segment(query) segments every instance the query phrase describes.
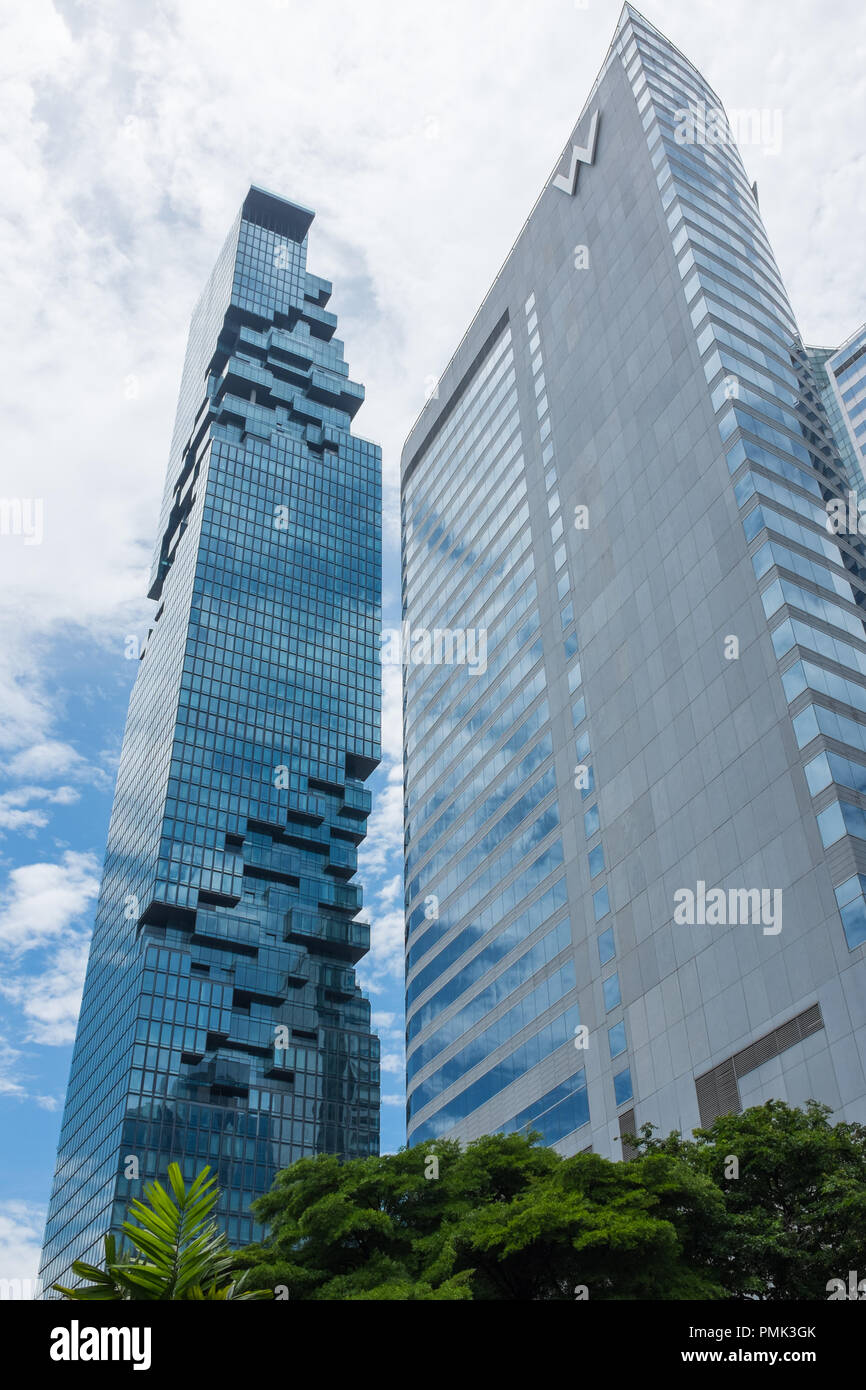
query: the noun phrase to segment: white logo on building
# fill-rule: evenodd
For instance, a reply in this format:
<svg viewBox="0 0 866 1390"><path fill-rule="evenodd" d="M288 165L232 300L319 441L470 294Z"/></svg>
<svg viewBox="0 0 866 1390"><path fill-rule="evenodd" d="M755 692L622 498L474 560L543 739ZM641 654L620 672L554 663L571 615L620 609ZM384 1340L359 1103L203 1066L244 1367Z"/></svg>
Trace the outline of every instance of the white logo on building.
<svg viewBox="0 0 866 1390"><path fill-rule="evenodd" d="M592 116L588 138L585 145L572 144L569 169L567 174L557 174L552 180L552 185L570 196L574 195L576 188L580 163L589 165L593 164L599 120L599 113L597 109Z"/></svg>

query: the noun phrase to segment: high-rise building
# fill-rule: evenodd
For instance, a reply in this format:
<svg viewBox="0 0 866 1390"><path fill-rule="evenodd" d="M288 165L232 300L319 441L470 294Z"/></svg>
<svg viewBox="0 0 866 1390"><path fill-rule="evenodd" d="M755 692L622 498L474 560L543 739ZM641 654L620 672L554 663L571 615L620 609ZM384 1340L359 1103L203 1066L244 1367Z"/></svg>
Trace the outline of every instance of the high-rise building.
<svg viewBox="0 0 866 1390"><path fill-rule="evenodd" d="M103 1234L121 1222L129 1200L177 1159L188 1178L209 1163L222 1187L218 1218L233 1245L255 1236L249 1202L269 1189L276 1171L299 1157L327 1152L353 1157L378 1153L378 1043L353 968L369 947L369 926L357 919L363 896L353 876L371 800L364 783L380 757L381 466L379 449L350 433L364 388L351 381L328 301L331 285L305 268L312 212L254 186L250 188L192 318L149 593L158 603L131 697L61 1135L41 1273L45 1288L67 1273L74 1258L99 1259Z"/></svg>
<svg viewBox="0 0 866 1390"><path fill-rule="evenodd" d="M838 348L808 348L808 354L841 457L847 467L853 490L862 498L866 492L866 349L866 324Z"/></svg>
<svg viewBox="0 0 866 1390"><path fill-rule="evenodd" d="M859 537L838 520L849 482L734 138L779 142L779 112L728 113L695 67L629 4L625 6L599 77L531 215L405 444L402 465L405 700L408 1141L534 1128L563 1152L623 1153L621 1137L646 1122L681 1131L772 1096L799 1103L816 1096L841 1118L866 1120L866 561Z"/></svg>

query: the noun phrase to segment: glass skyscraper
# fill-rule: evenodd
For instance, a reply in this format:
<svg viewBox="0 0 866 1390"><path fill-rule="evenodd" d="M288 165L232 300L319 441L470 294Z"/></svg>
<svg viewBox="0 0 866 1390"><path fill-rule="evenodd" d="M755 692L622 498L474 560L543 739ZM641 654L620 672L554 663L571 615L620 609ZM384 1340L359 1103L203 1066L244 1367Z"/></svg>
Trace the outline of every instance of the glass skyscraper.
<svg viewBox="0 0 866 1390"><path fill-rule="evenodd" d="M860 537L837 522L851 479L773 256L736 140L762 140L769 113L726 113L700 72L629 4L625 6L599 77L530 217L405 444L402 463L404 627L412 639L404 672L408 1141L534 1128L563 1152L623 1153L622 1137L645 1122L684 1130L769 1097L827 1102L841 1119L866 1120L866 559ZM486 636L484 665L444 658L422 635L465 630Z"/></svg>
<svg viewBox="0 0 866 1390"><path fill-rule="evenodd" d="M838 348L809 348L808 353L841 457L848 467L852 488L862 499L866 493L866 379L866 325L864 325Z"/></svg>
<svg viewBox="0 0 866 1390"><path fill-rule="evenodd" d="M269 1189L277 1170L302 1156L326 1152L352 1157L378 1153L379 1045L353 968L369 947L369 926L358 919L363 897L353 875L371 801L364 784L380 757L381 462L379 449L350 433L364 390L350 379L328 300L332 286L306 269L307 235L314 213L262 189L251 187L192 318L149 591L157 606L131 697L48 1217L41 1277L46 1288L77 1258L100 1259L103 1233L120 1224L129 1200L177 1159L188 1179L209 1163L222 1185L219 1221L234 1245L254 1238L249 1202Z"/></svg>

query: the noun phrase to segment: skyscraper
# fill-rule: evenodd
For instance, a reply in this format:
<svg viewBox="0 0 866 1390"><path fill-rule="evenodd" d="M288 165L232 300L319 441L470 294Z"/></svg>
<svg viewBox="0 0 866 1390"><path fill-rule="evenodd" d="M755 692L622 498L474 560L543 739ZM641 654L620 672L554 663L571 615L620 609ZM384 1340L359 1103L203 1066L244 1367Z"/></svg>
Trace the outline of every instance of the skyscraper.
<svg viewBox="0 0 866 1390"><path fill-rule="evenodd" d="M837 522L849 481L734 138L780 144L780 112L728 113L695 67L631 6L626 4L598 79L530 217L405 444L402 463L404 625L410 637L405 684L408 1141L535 1128L567 1154L587 1148L619 1157L623 1136L647 1121L681 1131L774 1095L796 1104L816 1096L844 1119L866 1119L866 561L859 537ZM484 634L484 669L447 652L437 632Z"/></svg>
<svg viewBox="0 0 866 1390"><path fill-rule="evenodd" d="M45 1286L67 1274L73 1258L100 1258L102 1234L122 1221L128 1201L176 1158L188 1177L210 1163L223 1188L218 1216L232 1244L253 1238L249 1201L268 1190L277 1169L305 1155L328 1151L350 1157L378 1153L378 1043L353 968L369 946L369 926L357 919L363 896L353 876L371 799L363 784L379 759L379 686L381 465L379 448L350 434L364 388L351 381L327 303L332 286L306 269L307 235L314 213L254 186L237 216L192 318L149 591L158 604L131 696L46 1231L42 1276Z"/></svg>
<svg viewBox="0 0 866 1390"><path fill-rule="evenodd" d="M808 353L842 460L847 464L852 487L860 496L866 489L864 474L866 467L866 325L864 325L838 348L809 348Z"/></svg>

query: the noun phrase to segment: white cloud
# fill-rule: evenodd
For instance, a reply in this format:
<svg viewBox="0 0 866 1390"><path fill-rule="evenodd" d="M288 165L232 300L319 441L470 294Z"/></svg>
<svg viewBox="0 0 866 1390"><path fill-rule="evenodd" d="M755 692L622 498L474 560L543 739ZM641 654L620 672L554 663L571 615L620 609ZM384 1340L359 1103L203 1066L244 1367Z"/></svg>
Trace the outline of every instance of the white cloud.
<svg viewBox="0 0 866 1390"><path fill-rule="evenodd" d="M58 1102L56 1097L31 1092L26 1083L27 1078L24 1074L22 1060L24 1055L20 1049L13 1047L4 1039L0 1037L0 1097L18 1100L32 1100L43 1109L54 1110L58 1108Z"/></svg>
<svg viewBox="0 0 866 1390"><path fill-rule="evenodd" d="M42 828L48 824L48 815L43 811L32 809L24 809L12 806L5 798L0 798L0 829L16 831L31 835L37 829Z"/></svg>
<svg viewBox="0 0 866 1390"><path fill-rule="evenodd" d="M370 951L359 963L357 971L362 987L375 995L387 987L389 980L392 982L402 980L404 951L404 917L402 911L392 911L381 914L372 914Z"/></svg>
<svg viewBox="0 0 866 1390"><path fill-rule="evenodd" d="M405 1103L405 1095L401 1093L386 1093L381 1095L380 1099L382 1104L388 1106L403 1106Z"/></svg>
<svg viewBox="0 0 866 1390"><path fill-rule="evenodd" d="M86 911L99 890L99 862L94 853L71 851L65 852L61 863L39 863L20 866L9 872L6 890L0 896L0 946L19 955L61 937Z"/></svg>
<svg viewBox="0 0 866 1390"><path fill-rule="evenodd" d="M54 737L54 728L62 713L62 696L48 691L48 684L56 681L57 653L47 637L33 632L30 618L24 620L7 598L5 606L0 600L0 748L6 756L0 768L0 775L7 778L50 780L62 777L104 788L110 787L110 778L102 767L92 765L68 742ZM47 823L48 818L44 811L20 824L38 826ZM0 573L2 564L4 538L0 538ZM58 793L58 804L64 804Z"/></svg>
<svg viewBox="0 0 866 1390"><path fill-rule="evenodd" d="M9 873L5 890L0 897L0 947L12 959L0 982L0 993L20 1010L23 1017L23 1032L28 1041L57 1046L73 1040L79 1008L90 936L89 927L81 927L81 918L89 911L99 889L99 861L94 854L67 850L58 864L43 862L16 867ZM36 965L26 968L17 963L29 952L37 951ZM40 948L50 947L50 954L39 954Z"/></svg>
<svg viewBox="0 0 866 1390"><path fill-rule="evenodd" d="M402 874L398 873L381 883L377 891L377 901L384 906L402 902L403 890L403 883Z"/></svg>
<svg viewBox="0 0 866 1390"><path fill-rule="evenodd" d="M20 1097L25 1094L24 1087L14 1074L21 1056L21 1052L0 1039L0 1095Z"/></svg>
<svg viewBox="0 0 866 1390"><path fill-rule="evenodd" d="M396 664L384 664L382 668L382 742L383 758L387 763L400 765L402 761L402 668Z"/></svg>
<svg viewBox="0 0 866 1390"><path fill-rule="evenodd" d="M62 776L87 767L86 761L70 744L54 739L45 739L28 746L11 759L8 765L8 770L13 776L28 777L41 777Z"/></svg>
<svg viewBox="0 0 866 1390"><path fill-rule="evenodd" d="M368 388L358 428L383 444L389 541L396 542L396 482L401 444L424 400L425 382L440 375L564 145L613 34L620 3L579 8L559 0L441 0L435 8L395 7L392 0L256 6L256 43L249 43L249 12L224 0L169 0L155 8L117 0L56 8L47 0L33 0L25 7L6 7L0 51L14 56L13 77L5 86L0 170L9 217L0 233L6 314L18 331L6 337L4 367L16 407L4 417L5 492L45 500L45 541L29 548L6 536L0 546L0 583L14 578L13 622L31 650L2 646L14 738L43 730L52 705L42 680L40 638L63 637L75 623L115 645L152 610L143 598L190 311L251 178L316 208L309 265L330 279L353 372ZM746 151L772 238L808 338L839 343L866 317L862 103L859 0L839 0L831 7L790 0L781 26L775 8L743 0L687 8L678 0L656 0L652 19L699 65L730 107L781 109L785 136L778 158ZM387 757L396 759L400 720L387 719Z"/></svg>
<svg viewBox="0 0 866 1390"><path fill-rule="evenodd" d="M33 1203L12 1200L0 1202L0 1280L8 1281L3 1286L4 1296L32 1299L35 1295L45 1217L45 1209Z"/></svg>
<svg viewBox="0 0 866 1390"><path fill-rule="evenodd" d="M59 805L73 804L79 797L79 793L73 788L67 786L51 789L35 786L22 786L0 794L0 831L8 830L29 833L46 825L49 818L44 810L33 807L30 803L37 802Z"/></svg>
<svg viewBox="0 0 866 1390"><path fill-rule="evenodd" d="M18 624L16 609L7 600L7 611L0 627L0 720L0 749L6 751L18 749L43 737L53 718L49 700L40 687L45 655L31 639L31 635Z"/></svg>
<svg viewBox="0 0 866 1390"><path fill-rule="evenodd" d="M403 1053L399 1051L387 1052L382 1054L380 1063L382 1071L403 1077L405 1070L405 1058Z"/></svg>
<svg viewBox="0 0 866 1390"><path fill-rule="evenodd" d="M397 1019L396 1013L384 1011L372 1011L372 1024L374 1028L379 1031L383 1031L392 1029Z"/></svg>
<svg viewBox="0 0 866 1390"><path fill-rule="evenodd" d="M402 855L403 839L403 818L402 777L398 767L389 771L388 780L384 786L380 786L373 798L373 809L367 823L366 838L359 851L359 871L362 879L370 880L394 868L393 857Z"/></svg>
<svg viewBox="0 0 866 1390"><path fill-rule="evenodd" d="M59 1047L73 1041L80 1005L90 941L89 931L68 935L62 944L52 950L50 960L37 972L20 972L0 983L0 992L20 1009L26 1021L26 1037L28 1041Z"/></svg>

